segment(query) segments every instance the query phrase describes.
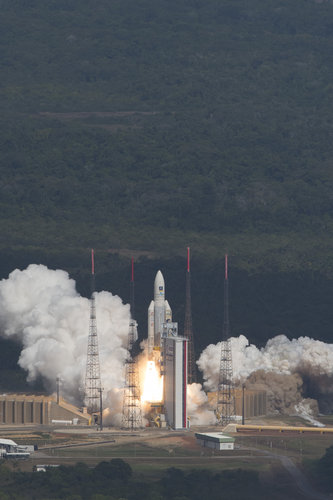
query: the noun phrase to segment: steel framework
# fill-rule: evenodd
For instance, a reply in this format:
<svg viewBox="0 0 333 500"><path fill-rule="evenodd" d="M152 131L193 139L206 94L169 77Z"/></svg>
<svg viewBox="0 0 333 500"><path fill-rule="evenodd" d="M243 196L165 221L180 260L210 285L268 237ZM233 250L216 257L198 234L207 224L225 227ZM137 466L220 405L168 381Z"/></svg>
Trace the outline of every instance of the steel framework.
<svg viewBox="0 0 333 500"><path fill-rule="evenodd" d="M188 246L187 251L187 261L186 284L186 296L185 311L184 332L184 336L188 341L188 384L195 383L197 379L196 374L195 357L193 335L192 319L191 298L191 284L190 261L190 249Z"/></svg>
<svg viewBox="0 0 333 500"><path fill-rule="evenodd" d="M233 379L232 354L230 336L229 309L229 296L228 273L228 257L226 254L225 259L225 269L224 292L224 312L223 335L221 346L221 352L219 378L219 382L217 394L217 404L216 413L218 421L223 425L227 425L233 418L235 414L235 395Z"/></svg>
<svg viewBox="0 0 333 500"><path fill-rule="evenodd" d="M142 426L142 415L140 395L140 391L138 369L136 359L132 357L131 351L136 337L137 324L135 320L131 320L129 328L128 349L130 353L130 356L126 362L125 369L125 383L123 403L123 416L122 421L123 427L128 429L133 430Z"/></svg>
<svg viewBox="0 0 333 500"><path fill-rule="evenodd" d="M127 347L130 355L125 365L125 382L123 402L123 410L122 423L123 427L128 429L133 430L142 426L142 419L141 400L139 378L137 362L133 355L133 346L138 337L137 330L137 322L133 319L134 315L134 264L132 258L132 269L130 287L130 304L131 318L129 326L128 345Z"/></svg>
<svg viewBox="0 0 333 500"><path fill-rule="evenodd" d="M89 333L88 340L87 357L85 381L85 403L89 413L95 413L100 410L99 405L100 407L101 382L99 356L98 340L96 319L95 290L94 258L94 252L93 249L91 253L92 267L92 277L91 282L92 290L90 302L90 310Z"/></svg>

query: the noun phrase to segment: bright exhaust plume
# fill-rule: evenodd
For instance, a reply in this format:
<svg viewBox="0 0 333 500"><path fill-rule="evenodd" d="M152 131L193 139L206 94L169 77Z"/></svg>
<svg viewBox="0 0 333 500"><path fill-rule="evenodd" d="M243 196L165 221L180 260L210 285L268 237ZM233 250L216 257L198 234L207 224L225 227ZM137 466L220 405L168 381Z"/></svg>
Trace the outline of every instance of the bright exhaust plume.
<svg viewBox="0 0 333 500"><path fill-rule="evenodd" d="M141 398L142 402L158 402L162 401L163 397L163 376L160 376L157 369L154 361L148 361L147 364L144 382L144 387L143 392Z"/></svg>

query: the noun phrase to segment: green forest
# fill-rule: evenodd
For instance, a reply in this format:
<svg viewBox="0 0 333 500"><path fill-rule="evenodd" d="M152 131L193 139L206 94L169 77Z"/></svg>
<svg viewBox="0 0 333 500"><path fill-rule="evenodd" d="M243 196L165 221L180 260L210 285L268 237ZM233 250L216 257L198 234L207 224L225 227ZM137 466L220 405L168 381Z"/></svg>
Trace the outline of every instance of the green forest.
<svg viewBox="0 0 333 500"><path fill-rule="evenodd" d="M18 461L9 464L4 461L0 464L0 499L5 500L47 500L55 499L78 500L201 500L209 497L213 500L264 500L268 498L276 500L288 497L295 499L293 487L278 467L260 477L255 468L214 470L204 469L185 470L174 467L157 471L138 472L122 459L116 458L109 461L103 461L94 467L90 467L81 461L73 466L50 466L43 472L23 472ZM306 466L307 473L311 475L311 481L318 489L330 495L332 491L332 481L333 447L329 447L320 459L307 461Z"/></svg>
<svg viewBox="0 0 333 500"><path fill-rule="evenodd" d="M46 472L21 472L17 470L13 472L3 463L0 467L0 498L5 500L43 499L92 500L200 500L207 495L213 500L229 499L234 500L257 500L266 499L268 491L272 500L280 498L274 494L280 492L281 488L265 487L259 482L258 472L240 469L217 472L206 470L193 470L188 472L175 468L166 469L159 477L152 477L148 474L134 474L129 464L120 459L113 459L109 462L103 461L93 468L89 467L84 463L78 463L74 466L61 466L47 469Z"/></svg>
<svg viewBox="0 0 333 500"><path fill-rule="evenodd" d="M333 266L333 140L333 4L311 0L202 0L98 0L2 0L0 23L1 78L0 85L0 253L0 276L5 279L13 269L34 262L65 269L77 280L79 292L89 294L89 248L96 248L97 286L119 294L128 302L129 258L135 256L138 319L141 337L145 335L146 309L151 298L154 273L161 267L166 279L168 299L181 326L183 321L186 246L192 246L192 286L196 351L220 338L223 294L223 253L230 253L231 307L232 334L243 333L260 346L272 335L283 333L291 337L307 335L330 342L333 317L331 305Z"/></svg>

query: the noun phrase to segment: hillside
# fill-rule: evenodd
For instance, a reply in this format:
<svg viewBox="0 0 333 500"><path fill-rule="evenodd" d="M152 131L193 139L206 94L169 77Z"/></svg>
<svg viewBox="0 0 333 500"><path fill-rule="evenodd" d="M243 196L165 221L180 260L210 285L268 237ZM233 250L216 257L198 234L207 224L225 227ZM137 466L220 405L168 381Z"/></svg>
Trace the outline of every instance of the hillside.
<svg viewBox="0 0 333 500"><path fill-rule="evenodd" d="M200 347L218 339L221 297L221 268L224 251L230 253L234 277L233 325L236 333L247 333L253 341L261 342L278 332L296 336L304 333L329 340L332 321L331 303L333 263L332 111L333 79L333 4L308 0L251 0L153 0L101 0L97 3L90 0L3 0L0 22L1 77L0 88L0 137L1 277L5 277L14 267L39 262L69 270L84 294L87 290L86 249L94 245L101 255L100 285L118 292L127 300L127 258L120 256L136 250L142 289L141 325L144 332L146 304L156 266L165 268L181 322L183 293L177 282L184 265L184 248L190 244L194 253L196 318ZM121 255L108 254L108 248ZM201 300L204 292L209 302Z"/></svg>

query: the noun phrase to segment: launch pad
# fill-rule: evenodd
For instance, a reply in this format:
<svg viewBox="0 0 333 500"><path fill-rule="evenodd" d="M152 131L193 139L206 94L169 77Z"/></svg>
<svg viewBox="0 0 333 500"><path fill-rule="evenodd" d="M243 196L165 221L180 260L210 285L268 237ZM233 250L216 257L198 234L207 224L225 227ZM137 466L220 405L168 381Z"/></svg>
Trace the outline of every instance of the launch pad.
<svg viewBox="0 0 333 500"><path fill-rule="evenodd" d="M144 397L143 399L151 405L156 403L160 406L158 416L153 420L159 419L160 426L169 426L174 429L186 429L188 425L187 412L187 387L188 353L187 340L178 334L178 324L172 321L172 310L165 296L165 284L162 272L158 271L155 278L154 287L154 298L151 302L148 309L148 355ZM156 377L160 381L160 392L158 395ZM149 396L154 391L154 399L150 401Z"/></svg>

